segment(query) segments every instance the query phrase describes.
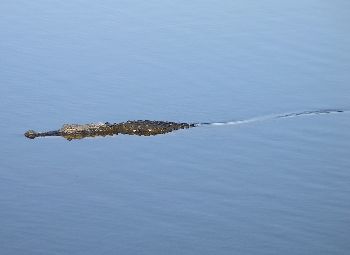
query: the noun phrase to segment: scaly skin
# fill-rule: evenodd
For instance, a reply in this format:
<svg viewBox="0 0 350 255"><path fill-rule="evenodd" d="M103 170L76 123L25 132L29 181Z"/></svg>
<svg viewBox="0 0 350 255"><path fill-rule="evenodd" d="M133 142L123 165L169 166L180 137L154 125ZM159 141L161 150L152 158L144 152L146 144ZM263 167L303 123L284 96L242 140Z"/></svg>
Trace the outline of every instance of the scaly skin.
<svg viewBox="0 0 350 255"><path fill-rule="evenodd" d="M28 130L24 135L28 138L33 139L37 137L54 136L61 136L67 139L67 140L80 139L87 137L103 136L123 134L130 135L148 136L168 133L180 129L184 129L191 128L196 126L196 124L181 123L162 121L139 120L135 121L130 121L112 124L107 122L106 123L80 124L67 124L63 125L61 129L55 131L43 132L37 132L32 130Z"/></svg>

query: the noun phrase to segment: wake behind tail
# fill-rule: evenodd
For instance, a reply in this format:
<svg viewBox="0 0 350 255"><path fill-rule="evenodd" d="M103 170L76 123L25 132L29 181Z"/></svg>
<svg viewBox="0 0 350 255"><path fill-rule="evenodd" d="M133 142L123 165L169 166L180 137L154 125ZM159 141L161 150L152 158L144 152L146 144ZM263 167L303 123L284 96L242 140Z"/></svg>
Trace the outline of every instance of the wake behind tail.
<svg viewBox="0 0 350 255"><path fill-rule="evenodd" d="M332 114L349 112L350 110L338 109L325 109L321 110L317 110L305 111L289 113L276 114L260 116L241 120L237 120L224 122L206 122L194 124L197 126L205 126L209 125L213 126L234 125L239 125L252 123L271 120L275 119L286 118L292 118L302 116L311 115Z"/></svg>

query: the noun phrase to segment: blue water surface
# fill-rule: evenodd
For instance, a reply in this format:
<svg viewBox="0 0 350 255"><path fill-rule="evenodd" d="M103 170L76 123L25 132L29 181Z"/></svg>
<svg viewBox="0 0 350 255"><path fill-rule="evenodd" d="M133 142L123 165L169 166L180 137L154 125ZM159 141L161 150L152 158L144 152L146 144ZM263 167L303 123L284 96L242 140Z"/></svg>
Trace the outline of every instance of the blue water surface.
<svg viewBox="0 0 350 255"><path fill-rule="evenodd" d="M240 120L272 114L324 109L350 109L350 2L343 0L327 1L313 0L277 1L209 0L91 1L87 0L53 1L1 0L0 8L0 253L5 255L74 254L292 254L347 254L350 248L350 113L303 116L227 126L206 126L153 137L119 136L69 141L61 138L26 139L22 134L27 130L55 130L65 123L115 122L138 119L201 122Z"/></svg>

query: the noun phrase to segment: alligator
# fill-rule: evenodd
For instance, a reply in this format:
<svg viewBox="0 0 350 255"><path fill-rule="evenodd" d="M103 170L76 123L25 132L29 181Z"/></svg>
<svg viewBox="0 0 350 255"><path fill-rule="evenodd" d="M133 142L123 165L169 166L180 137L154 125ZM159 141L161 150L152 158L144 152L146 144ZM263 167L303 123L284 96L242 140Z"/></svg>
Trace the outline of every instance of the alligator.
<svg viewBox="0 0 350 255"><path fill-rule="evenodd" d="M243 120L239 120L224 122L187 123L183 123L164 121L138 120L134 121L129 121L118 123L111 123L107 122L103 123L81 124L64 124L61 129L53 131L43 132L37 132L33 130L28 130L24 135L28 138L33 139L37 137L56 136L61 136L67 139L67 140L80 139L87 137L104 136L109 136L121 134L127 135L152 136L168 133L181 129L186 129L201 126L211 125L215 126L220 125L237 125L282 118L298 117L304 115L310 115L329 114L347 112L350 110L334 109L326 109L324 110L318 110L298 112L282 114L262 116Z"/></svg>
<svg viewBox="0 0 350 255"><path fill-rule="evenodd" d="M130 135L147 136L151 136L168 133L176 130L183 129L193 128L198 124L181 123L165 121L137 120L135 121L129 121L118 123L108 123L110 122L102 123L80 124L64 124L59 130L43 132L37 132L33 130L28 130L24 135L28 138L33 139L37 137L56 136L61 136L67 139L67 140L80 139L88 137L103 136L111 136L121 134Z"/></svg>

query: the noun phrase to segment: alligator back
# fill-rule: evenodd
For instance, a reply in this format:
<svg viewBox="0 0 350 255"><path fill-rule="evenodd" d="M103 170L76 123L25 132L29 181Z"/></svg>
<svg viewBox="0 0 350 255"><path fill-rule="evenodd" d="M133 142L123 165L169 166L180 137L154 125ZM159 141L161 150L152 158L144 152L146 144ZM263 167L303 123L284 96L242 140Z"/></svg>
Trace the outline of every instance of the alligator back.
<svg viewBox="0 0 350 255"><path fill-rule="evenodd" d="M64 124L61 129L55 131L43 132L36 132L32 130L27 131L24 135L28 138L33 139L37 137L52 136L62 136L68 140L77 139L81 139L87 137L103 136L123 134L128 135L150 136L155 135L168 133L176 130L183 129L191 128L197 126L194 124L182 123L163 121L139 120L134 121L130 121L112 124L108 122L104 123L78 124Z"/></svg>

